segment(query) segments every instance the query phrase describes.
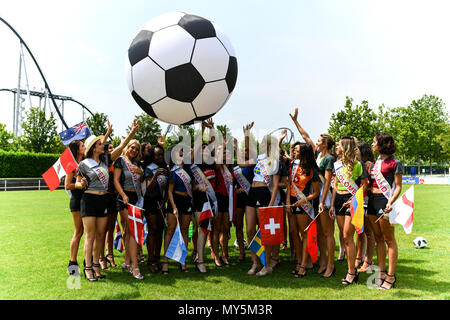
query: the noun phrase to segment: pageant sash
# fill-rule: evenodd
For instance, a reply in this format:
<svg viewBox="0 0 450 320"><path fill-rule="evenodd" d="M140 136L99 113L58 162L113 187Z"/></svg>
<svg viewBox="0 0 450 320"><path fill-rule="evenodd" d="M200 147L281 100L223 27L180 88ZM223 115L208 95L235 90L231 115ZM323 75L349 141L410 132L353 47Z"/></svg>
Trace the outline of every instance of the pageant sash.
<svg viewBox="0 0 450 320"><path fill-rule="evenodd" d="M381 165L383 161L379 156L373 168L373 170L375 174L375 180L377 184L379 189L381 190L383 194L388 200L392 197L393 191L395 188L395 181L393 187L391 187L389 183L382 174L381 171Z"/></svg>
<svg viewBox="0 0 450 320"><path fill-rule="evenodd" d="M243 176L242 169L238 166L236 166L233 171L233 174L239 184L244 191L248 194L250 189L251 185L244 175Z"/></svg>
<svg viewBox="0 0 450 320"><path fill-rule="evenodd" d="M94 160L92 158L88 158L82 161L83 162L88 166L88 167L94 171L97 176L98 179L102 184L106 192L108 189L109 179L109 175L108 170L107 170Z"/></svg>
<svg viewBox="0 0 450 320"><path fill-rule="evenodd" d="M299 160L295 160L293 164L291 180L292 180L292 184L297 200L300 200L305 199L305 203L301 206L305 211L311 218L312 219L314 219L314 211L313 207L309 201L306 198L302 191L300 191L293 181L294 181L299 165Z"/></svg>
<svg viewBox="0 0 450 320"><path fill-rule="evenodd" d="M229 198L229 221L233 221L234 207L234 198L233 177L226 165L223 165L219 167L224 180L227 191Z"/></svg>
<svg viewBox="0 0 450 320"><path fill-rule="evenodd" d="M272 180L270 175L269 175L265 165L266 161L270 166L270 160L268 161L267 157L263 158L258 160L257 167L259 164L259 168L262 175L271 193L273 192L272 185ZM274 205L278 205L278 204L280 200L280 195L279 191L278 191Z"/></svg>
<svg viewBox="0 0 450 320"><path fill-rule="evenodd" d="M125 163L128 170L131 173L133 182L136 192L138 199L135 205L135 206L143 208L144 199L142 195L141 189L141 185L138 180L139 180L139 178L137 174L131 169L130 164L126 158L125 157L121 157Z"/></svg>
<svg viewBox="0 0 450 320"><path fill-rule="evenodd" d="M152 163L148 165L147 168L152 171L154 176L156 177L158 186L163 199L165 198L165 195L167 183L167 177L164 175L159 175L157 177L156 175L156 171L160 168L157 164L153 163Z"/></svg>
<svg viewBox="0 0 450 320"><path fill-rule="evenodd" d="M175 167L171 170L175 172L175 173L183 182L188 193L191 198L193 197L192 193L191 180L190 176L187 173L183 168L177 166L173 166Z"/></svg>
<svg viewBox="0 0 450 320"><path fill-rule="evenodd" d="M192 164L194 165L191 165L191 171L197 183L197 184L202 185L206 187L206 191L209 197L212 200L214 208L214 214L217 215L218 211L218 204L217 199L215 195L214 189L211 184L202 171L196 164Z"/></svg>
<svg viewBox="0 0 450 320"><path fill-rule="evenodd" d="M338 160L334 163L335 173L336 171L336 176L341 184L354 196L359 188L356 184L352 179L348 179L344 173L344 168L342 162Z"/></svg>

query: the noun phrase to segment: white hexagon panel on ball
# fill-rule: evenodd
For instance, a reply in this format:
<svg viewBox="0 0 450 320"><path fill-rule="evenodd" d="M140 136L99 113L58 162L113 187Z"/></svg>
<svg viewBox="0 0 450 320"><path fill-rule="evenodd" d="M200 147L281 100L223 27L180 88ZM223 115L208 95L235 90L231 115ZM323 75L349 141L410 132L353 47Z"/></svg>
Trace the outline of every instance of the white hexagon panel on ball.
<svg viewBox="0 0 450 320"><path fill-rule="evenodd" d="M206 82L214 81L224 79L227 72L229 56L224 47L216 37L197 40L195 46L192 58L192 63L200 73Z"/></svg>

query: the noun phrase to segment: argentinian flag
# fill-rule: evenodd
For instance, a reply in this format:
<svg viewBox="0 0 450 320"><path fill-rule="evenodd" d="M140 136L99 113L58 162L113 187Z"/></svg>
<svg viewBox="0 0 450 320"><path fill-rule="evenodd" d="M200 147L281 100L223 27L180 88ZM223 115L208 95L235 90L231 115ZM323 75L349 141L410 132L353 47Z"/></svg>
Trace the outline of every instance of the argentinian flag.
<svg viewBox="0 0 450 320"><path fill-rule="evenodd" d="M174 233L171 241L165 255L167 258L172 259L181 263L181 264L185 264L185 259L187 255L187 249L182 236L180 228L178 224Z"/></svg>

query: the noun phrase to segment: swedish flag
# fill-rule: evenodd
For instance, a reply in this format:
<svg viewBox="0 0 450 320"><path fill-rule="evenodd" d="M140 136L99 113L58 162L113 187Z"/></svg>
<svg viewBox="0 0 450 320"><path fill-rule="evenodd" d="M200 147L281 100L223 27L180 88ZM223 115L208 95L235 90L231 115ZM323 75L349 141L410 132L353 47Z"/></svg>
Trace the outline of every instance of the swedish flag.
<svg viewBox="0 0 450 320"><path fill-rule="evenodd" d="M255 236L249 246L249 249L256 254L259 258L261 262L265 267L266 265L265 247L261 244L261 236L259 228Z"/></svg>

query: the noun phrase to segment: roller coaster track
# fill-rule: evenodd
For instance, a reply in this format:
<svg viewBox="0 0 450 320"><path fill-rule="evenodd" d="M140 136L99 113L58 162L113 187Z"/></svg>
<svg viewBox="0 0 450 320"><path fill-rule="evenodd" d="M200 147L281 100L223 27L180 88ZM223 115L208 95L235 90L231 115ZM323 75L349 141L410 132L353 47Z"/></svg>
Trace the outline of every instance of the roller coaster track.
<svg viewBox="0 0 450 320"><path fill-rule="evenodd" d="M31 57L39 72L44 82L46 90L47 90L49 98L50 98L57 113L63 125L68 130L68 126L64 119L62 114L57 105L55 101L56 95L53 95L51 91L47 81L39 65L36 60L31 51L25 42L15 29L6 21L2 18L0 16L0 21L4 23L17 37L20 41L20 43L24 46ZM77 101L71 98L67 99L75 102L79 104L85 109L89 111L92 114L87 108ZM13 89L3 89L3 91L9 91L14 92ZM17 89L16 92L14 93L17 93Z"/></svg>

